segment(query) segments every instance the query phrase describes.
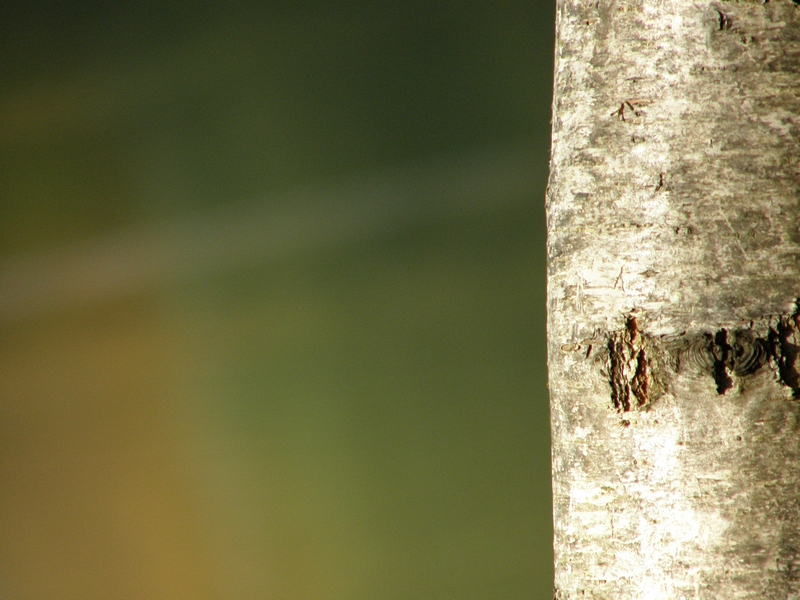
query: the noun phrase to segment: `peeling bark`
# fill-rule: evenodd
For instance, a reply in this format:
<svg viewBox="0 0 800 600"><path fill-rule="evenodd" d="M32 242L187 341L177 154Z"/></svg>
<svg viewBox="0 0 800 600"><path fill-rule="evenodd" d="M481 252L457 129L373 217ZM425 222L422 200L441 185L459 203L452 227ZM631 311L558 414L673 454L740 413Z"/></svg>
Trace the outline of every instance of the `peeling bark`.
<svg viewBox="0 0 800 600"><path fill-rule="evenodd" d="M800 153L800 4L792 0L558 0L557 35L551 176L547 197L548 239L548 331L553 457L556 594L557 599L800 599Z"/></svg>

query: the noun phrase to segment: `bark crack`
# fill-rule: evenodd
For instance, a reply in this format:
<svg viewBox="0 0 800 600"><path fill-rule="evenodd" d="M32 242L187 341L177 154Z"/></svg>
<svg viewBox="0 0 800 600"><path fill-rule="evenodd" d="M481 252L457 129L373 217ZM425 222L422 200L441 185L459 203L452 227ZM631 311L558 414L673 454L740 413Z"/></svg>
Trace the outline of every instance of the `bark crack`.
<svg viewBox="0 0 800 600"><path fill-rule="evenodd" d="M618 411L625 412L646 407L650 400L651 375L647 350L649 343L649 337L640 332L637 319L632 315L627 318L625 329L610 334L608 341L609 370L609 380L613 405Z"/></svg>
<svg viewBox="0 0 800 600"><path fill-rule="evenodd" d="M730 29L732 25L732 20L730 16L717 9L718 17L718 29L721 31Z"/></svg>
<svg viewBox="0 0 800 600"><path fill-rule="evenodd" d="M712 354L714 358L713 370L713 374L717 387L717 393L721 395L731 388L733 383L730 373L734 367L734 348L728 344L728 334L727 330L723 328L714 335L712 347Z"/></svg>

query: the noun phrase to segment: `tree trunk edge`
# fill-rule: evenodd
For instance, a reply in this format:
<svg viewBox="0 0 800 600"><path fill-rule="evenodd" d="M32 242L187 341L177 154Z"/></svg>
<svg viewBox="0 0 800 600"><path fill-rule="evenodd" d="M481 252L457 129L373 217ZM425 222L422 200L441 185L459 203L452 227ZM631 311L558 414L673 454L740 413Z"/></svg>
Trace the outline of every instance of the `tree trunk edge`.
<svg viewBox="0 0 800 600"><path fill-rule="evenodd" d="M746 1L617 0L592 2L559 0L557 10L551 173L546 200L548 239L548 360L551 409L554 508L555 598L673 599L678 598L800 598L800 390L798 370L800 271L800 7L794 0Z"/></svg>

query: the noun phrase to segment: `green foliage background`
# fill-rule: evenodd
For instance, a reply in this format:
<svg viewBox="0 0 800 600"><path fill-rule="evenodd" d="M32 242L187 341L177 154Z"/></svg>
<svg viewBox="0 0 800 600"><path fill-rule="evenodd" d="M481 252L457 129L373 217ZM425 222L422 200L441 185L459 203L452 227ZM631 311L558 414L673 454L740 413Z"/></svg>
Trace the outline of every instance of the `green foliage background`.
<svg viewBox="0 0 800 600"><path fill-rule="evenodd" d="M24 317L0 316L0 588L5 598L357 598L550 599L552 571L548 417L544 347L544 191L547 173L554 14L549 2L129 2L3 3L0 22L0 257L57 256L95 240L122 240L126 232L154 226L179 227L200 215L225 214L255 205L279 209L296 189L318 189L392 170L403 173L478 152L530 157L528 186L509 202L486 198L481 211L448 213L268 259L245 262L74 305L54 305Z"/></svg>

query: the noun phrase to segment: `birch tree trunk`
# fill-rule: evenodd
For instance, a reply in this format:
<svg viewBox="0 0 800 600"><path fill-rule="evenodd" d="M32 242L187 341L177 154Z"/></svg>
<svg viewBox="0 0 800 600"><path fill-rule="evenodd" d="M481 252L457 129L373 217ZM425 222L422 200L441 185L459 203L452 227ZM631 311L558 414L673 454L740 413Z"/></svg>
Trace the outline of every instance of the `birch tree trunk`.
<svg viewBox="0 0 800 600"><path fill-rule="evenodd" d="M556 599L800 599L800 308L800 2L791 0L558 0L552 163L547 202L549 270L548 291L549 370L552 416L556 581Z"/></svg>

